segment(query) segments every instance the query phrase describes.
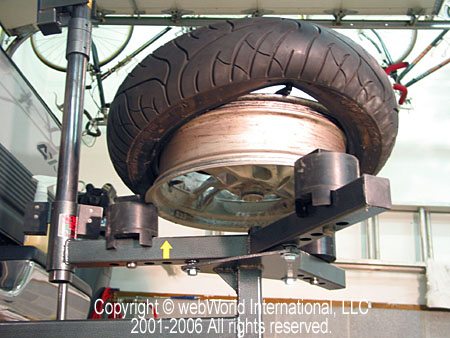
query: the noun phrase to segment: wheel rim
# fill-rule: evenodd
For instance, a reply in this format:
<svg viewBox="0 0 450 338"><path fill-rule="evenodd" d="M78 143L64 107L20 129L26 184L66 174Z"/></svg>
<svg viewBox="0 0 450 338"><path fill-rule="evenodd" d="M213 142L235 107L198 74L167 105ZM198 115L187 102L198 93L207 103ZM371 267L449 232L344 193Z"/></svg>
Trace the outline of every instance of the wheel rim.
<svg viewBox="0 0 450 338"><path fill-rule="evenodd" d="M296 98L284 97L275 95L253 94L204 114L190 121L177 130L161 152L159 167L160 174L154 185L146 192L146 201L154 203L158 207L160 216L178 223L194 227L222 231L246 231L253 226L264 226L292 212L294 208L294 192L293 165L298 158L318 148L333 151L346 152L346 137L338 126L326 116L326 111L317 103Z"/></svg>

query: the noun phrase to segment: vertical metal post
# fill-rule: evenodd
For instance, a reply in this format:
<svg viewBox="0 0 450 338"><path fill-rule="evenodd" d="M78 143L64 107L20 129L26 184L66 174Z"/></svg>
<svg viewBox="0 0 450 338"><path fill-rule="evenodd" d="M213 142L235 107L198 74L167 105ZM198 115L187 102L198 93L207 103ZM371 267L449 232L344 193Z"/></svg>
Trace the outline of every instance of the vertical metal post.
<svg viewBox="0 0 450 338"><path fill-rule="evenodd" d="M430 259L434 259L434 254L433 239L431 225L431 219L430 212L426 210L425 217L426 231L428 247L428 258Z"/></svg>
<svg viewBox="0 0 450 338"><path fill-rule="evenodd" d="M66 57L68 61L67 68L65 90L63 122L59 155L57 188L55 201L52 205L52 209L48 248L47 269L49 273L49 281L57 283L67 283L71 281L73 269L66 261L65 252L67 241L75 235L77 221L77 200L81 137L86 73L87 62L89 58L91 39L90 9L89 4L73 6L69 23L66 53ZM65 319L66 310L67 286L59 286L57 319Z"/></svg>
<svg viewBox="0 0 450 338"><path fill-rule="evenodd" d="M375 257L373 258L377 259L381 259L380 248L380 237L379 220L379 216L377 215L373 217L372 216L373 225L374 243L375 249L374 247Z"/></svg>
<svg viewBox="0 0 450 338"><path fill-rule="evenodd" d="M367 253L367 259L380 259L379 238L379 226L378 217L374 216L366 220L366 231Z"/></svg>
<svg viewBox="0 0 450 338"><path fill-rule="evenodd" d="M239 267L237 274L237 280L238 288L237 292L238 298L238 309L240 309L237 320L238 336L240 337L253 338L259 338L263 337L261 330L263 324L262 319L263 306L262 299L261 270L257 267Z"/></svg>
<svg viewBox="0 0 450 338"><path fill-rule="evenodd" d="M421 242L421 246L422 258L424 262L428 259L433 259L434 255L433 248L431 228L430 217L429 213L424 207L420 207L418 211L419 215L420 236Z"/></svg>
<svg viewBox="0 0 450 338"><path fill-rule="evenodd" d="M66 283L60 283L58 286L58 294L57 311L57 320L63 320L66 318L67 308L67 300L68 284Z"/></svg>
<svg viewBox="0 0 450 338"><path fill-rule="evenodd" d="M372 223L369 218L364 222L361 224L365 226L365 235L366 253L366 257L369 259L373 259L373 240Z"/></svg>

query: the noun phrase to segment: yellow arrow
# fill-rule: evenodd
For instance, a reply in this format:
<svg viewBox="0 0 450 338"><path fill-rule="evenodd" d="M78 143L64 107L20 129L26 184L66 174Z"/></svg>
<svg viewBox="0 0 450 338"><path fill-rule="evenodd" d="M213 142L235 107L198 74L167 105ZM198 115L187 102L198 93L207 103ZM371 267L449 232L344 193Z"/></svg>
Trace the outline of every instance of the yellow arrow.
<svg viewBox="0 0 450 338"><path fill-rule="evenodd" d="M173 248L167 240L161 245L160 249L162 250L162 255L163 259L170 259L170 250L173 249Z"/></svg>

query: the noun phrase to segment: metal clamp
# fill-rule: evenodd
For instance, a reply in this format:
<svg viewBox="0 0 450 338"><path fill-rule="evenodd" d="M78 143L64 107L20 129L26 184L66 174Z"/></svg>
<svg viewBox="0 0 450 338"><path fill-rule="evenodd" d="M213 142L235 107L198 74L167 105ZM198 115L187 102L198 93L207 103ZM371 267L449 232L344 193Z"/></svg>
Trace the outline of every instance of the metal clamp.
<svg viewBox="0 0 450 338"><path fill-rule="evenodd" d="M68 40L66 51L66 58L73 53L78 53L82 54L89 60L90 55L91 41L91 23L88 18L80 17L75 17L70 20L69 27L70 25Z"/></svg>
<svg viewBox="0 0 450 338"><path fill-rule="evenodd" d="M158 236L158 217L156 208L154 205L141 202L138 196L121 197L116 199L116 203L109 206L106 213L106 245L109 250L117 247L117 240L129 238L139 239L139 244L143 246L152 246L152 238Z"/></svg>
<svg viewBox="0 0 450 338"><path fill-rule="evenodd" d="M297 243L301 247L305 246L346 227L364 220L391 208L389 180L369 175L364 175L358 178L359 171L357 159L351 155L332 152L316 151L299 159L296 165L296 212L265 227L250 234L251 252L255 253L265 251L283 244Z"/></svg>

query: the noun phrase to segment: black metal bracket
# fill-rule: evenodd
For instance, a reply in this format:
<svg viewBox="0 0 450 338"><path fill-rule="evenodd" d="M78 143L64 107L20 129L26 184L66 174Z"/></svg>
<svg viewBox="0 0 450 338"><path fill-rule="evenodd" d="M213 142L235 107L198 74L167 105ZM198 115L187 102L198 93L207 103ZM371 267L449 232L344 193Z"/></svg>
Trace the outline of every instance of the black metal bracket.
<svg viewBox="0 0 450 338"><path fill-rule="evenodd" d="M50 219L50 203L46 202L34 202L28 204L25 211L24 222L24 235L41 235L45 236L47 233L48 224Z"/></svg>
<svg viewBox="0 0 450 338"><path fill-rule="evenodd" d="M182 17L186 15L190 15L194 13L193 11L189 10L181 10L177 8L173 8L166 10L162 11L163 14L169 14L170 16L170 20L174 23L178 24L182 18Z"/></svg>
<svg viewBox="0 0 450 338"><path fill-rule="evenodd" d="M307 208L307 217L301 217L294 213L286 217L250 234L250 253L256 253L266 251L279 245L293 241L298 241L300 246L305 245L326 235L340 230L390 209L392 205L390 196L389 181L386 179L368 175L363 176L331 193L331 198L332 204L327 206L311 206Z"/></svg>
<svg viewBox="0 0 450 338"><path fill-rule="evenodd" d="M114 203L107 208L106 215L107 222L106 231L106 248L111 249L116 248L120 240L128 238L133 238L139 240L140 245L149 247L152 246L152 239L158 236L158 217L156 207L152 204L145 204L137 194L132 196L126 196L117 198Z"/></svg>
<svg viewBox="0 0 450 338"><path fill-rule="evenodd" d="M232 288L236 290L236 272L243 267L252 267L261 269L261 276L265 278L285 281L286 284L293 284L295 281L300 280L327 289L332 290L345 288L345 271L307 253L302 251L294 252L289 249L285 249L255 254L245 255L238 257L233 257L195 264L200 272L216 273L222 277Z"/></svg>
<svg viewBox="0 0 450 338"><path fill-rule="evenodd" d="M24 218L24 234L26 235L47 236L48 226L50 220L51 202L32 202L27 205ZM78 238L98 239L100 232L100 228L103 216L103 207L81 204L78 205L77 220L77 227L75 230L77 239Z"/></svg>
<svg viewBox="0 0 450 338"><path fill-rule="evenodd" d="M79 267L126 266L128 262L134 262L138 265L184 264L190 260L203 261L235 256L239 256L247 254L247 235L237 235L235 236L210 236L188 237L157 237L153 238L153 245L148 247L140 245L139 241L135 239L125 239L117 240L115 248L110 250L106 250L105 240L70 240L67 245L68 261L73 265ZM168 243L165 256L163 244Z"/></svg>
<svg viewBox="0 0 450 338"><path fill-rule="evenodd" d="M49 35L61 33L61 27L68 23L68 17L67 15L70 11L70 6L82 5L86 4L90 2L90 0L40 0L38 2L37 25L43 34L44 35Z"/></svg>

